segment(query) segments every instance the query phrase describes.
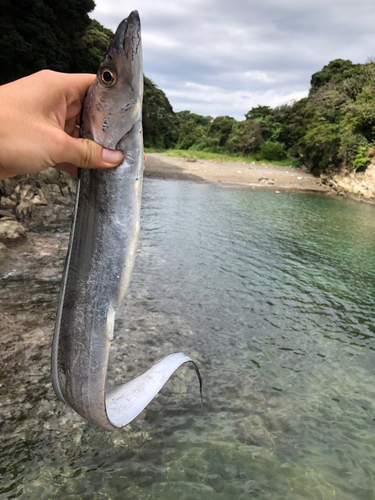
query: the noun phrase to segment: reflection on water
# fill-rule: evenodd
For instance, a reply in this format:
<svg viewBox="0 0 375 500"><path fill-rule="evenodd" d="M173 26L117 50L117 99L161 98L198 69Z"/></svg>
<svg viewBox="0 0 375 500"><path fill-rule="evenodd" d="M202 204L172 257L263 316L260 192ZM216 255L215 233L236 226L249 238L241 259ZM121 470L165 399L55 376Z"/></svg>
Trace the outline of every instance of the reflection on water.
<svg viewBox="0 0 375 500"><path fill-rule="evenodd" d="M54 399L50 386L48 353L58 290L58 280L11 275L0 281L0 303L24 296L25 314L18 309L23 301L14 299L6 309L7 321L27 319L44 305L41 321L23 333L16 347L9 332L9 352L2 353L1 396L0 498L81 498L171 499L374 499L375 463L374 315L375 247L375 207L316 195L225 188L187 182L146 180L144 188L141 239L133 278L126 301L118 316L109 377L114 384L131 379L163 355L185 349L200 365L204 381L205 412L201 416L197 379L188 367L181 369L133 425L111 434L94 428ZM15 373L10 373L8 359L15 365Z"/></svg>

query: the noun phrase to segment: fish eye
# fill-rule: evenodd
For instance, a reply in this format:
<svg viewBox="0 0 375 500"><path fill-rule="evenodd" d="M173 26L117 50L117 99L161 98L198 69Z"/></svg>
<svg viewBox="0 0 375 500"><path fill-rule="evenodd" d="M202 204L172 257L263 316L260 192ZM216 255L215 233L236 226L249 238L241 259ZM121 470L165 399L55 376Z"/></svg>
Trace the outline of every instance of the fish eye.
<svg viewBox="0 0 375 500"><path fill-rule="evenodd" d="M99 75L100 82L106 87L111 87L115 84L116 80L116 77L114 73L110 70L106 68L101 71Z"/></svg>

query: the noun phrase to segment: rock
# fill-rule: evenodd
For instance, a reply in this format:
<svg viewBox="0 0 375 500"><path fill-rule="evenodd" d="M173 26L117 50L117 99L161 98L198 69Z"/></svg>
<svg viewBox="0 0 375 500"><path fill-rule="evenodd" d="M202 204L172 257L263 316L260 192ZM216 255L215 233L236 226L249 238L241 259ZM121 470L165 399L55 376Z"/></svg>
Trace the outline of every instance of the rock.
<svg viewBox="0 0 375 500"><path fill-rule="evenodd" d="M375 203L375 163L371 162L364 171L357 171L348 168L344 168L340 171L335 170L321 175L322 182L336 191L339 196L351 195L358 199L358 198Z"/></svg>
<svg viewBox="0 0 375 500"><path fill-rule="evenodd" d="M2 243L0 241L0 258L4 253L8 252L8 248Z"/></svg>
<svg viewBox="0 0 375 500"><path fill-rule="evenodd" d="M38 174L38 179L41 183L59 185L60 183L60 173L61 172L56 169L52 168L48 168Z"/></svg>
<svg viewBox="0 0 375 500"><path fill-rule="evenodd" d="M34 191L32 186L28 183L24 184L18 184L15 189L14 192L17 196L18 199L24 201L30 201L34 195Z"/></svg>
<svg viewBox="0 0 375 500"><path fill-rule="evenodd" d="M61 191L62 191L62 193L65 198L69 198L72 194L71 189L68 185L64 187L63 187Z"/></svg>
<svg viewBox="0 0 375 500"><path fill-rule="evenodd" d="M19 182L17 177L13 177L13 178L2 180L0 180L0 194L2 201L4 197L8 198L11 196Z"/></svg>
<svg viewBox="0 0 375 500"><path fill-rule="evenodd" d="M32 202L30 201L21 201L17 207L16 206L16 211L17 217L19 220L26 221L26 220L31 218L32 216L34 206Z"/></svg>
<svg viewBox="0 0 375 500"><path fill-rule="evenodd" d="M52 168L49 168L37 174L25 175L21 175L10 179L0 180L0 209L9 210L15 215L17 219L29 229L34 229L44 228L50 225L59 225L65 219L70 217L69 207L73 205L77 187L77 180L65 172L60 171Z"/></svg>
<svg viewBox="0 0 375 500"><path fill-rule="evenodd" d="M60 187L58 184L46 184L45 189L46 195L49 199L53 199L54 198L59 197L62 195Z"/></svg>
<svg viewBox="0 0 375 500"><path fill-rule="evenodd" d="M30 201L31 201L32 204L37 205L44 205L44 206L48 205L48 203L43 193L43 191L39 190Z"/></svg>
<svg viewBox="0 0 375 500"><path fill-rule="evenodd" d="M14 219L16 218L12 213L10 210L6 210L0 209L0 218L6 217Z"/></svg>
<svg viewBox="0 0 375 500"><path fill-rule="evenodd" d="M7 209L14 209L17 205L16 200L12 200L11 198L2 196L0 199L0 206Z"/></svg>
<svg viewBox="0 0 375 500"><path fill-rule="evenodd" d="M17 244L22 241L26 238L26 231L23 225L13 219L9 217L4 217L0 219L0 242L4 244L11 245Z"/></svg>
<svg viewBox="0 0 375 500"><path fill-rule="evenodd" d="M222 492L225 486L225 482L223 478L218 474L213 474L208 476L208 482L211 487L216 491L214 492L220 493Z"/></svg>

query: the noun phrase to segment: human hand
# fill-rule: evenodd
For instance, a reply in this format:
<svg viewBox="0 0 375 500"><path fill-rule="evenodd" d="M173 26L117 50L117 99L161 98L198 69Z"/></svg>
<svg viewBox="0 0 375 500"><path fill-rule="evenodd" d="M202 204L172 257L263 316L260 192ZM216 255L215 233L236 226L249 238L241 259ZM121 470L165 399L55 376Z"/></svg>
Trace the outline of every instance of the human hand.
<svg viewBox="0 0 375 500"><path fill-rule="evenodd" d="M95 76L91 74L67 74L44 70L0 87L0 179L5 179L16 175L35 173L53 167L66 171L75 176L78 174L78 168L106 168L115 167L123 161L123 155L121 151L104 148L91 140L79 138L79 125L83 99Z"/></svg>

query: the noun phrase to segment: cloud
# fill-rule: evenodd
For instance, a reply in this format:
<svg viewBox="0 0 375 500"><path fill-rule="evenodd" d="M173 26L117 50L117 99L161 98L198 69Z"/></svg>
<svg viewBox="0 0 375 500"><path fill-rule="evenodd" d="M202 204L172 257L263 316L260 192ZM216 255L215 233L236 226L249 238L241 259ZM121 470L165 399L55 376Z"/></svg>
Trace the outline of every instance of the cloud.
<svg viewBox="0 0 375 500"><path fill-rule="evenodd" d="M273 107L306 97L306 91L296 91L283 94L277 93L273 90L254 92L250 92L245 90L231 91L224 90L220 87L211 86L198 84L193 82L185 82L182 87L177 89L172 87L167 86L163 89L174 103L177 111L188 109L190 111L214 117L220 115L228 115L234 117L239 120L244 120L244 114L253 107L260 105L267 105ZM204 114L200 111L204 109Z"/></svg>
<svg viewBox="0 0 375 500"><path fill-rule="evenodd" d="M97 6L91 16L114 31L119 23L133 8L140 11L142 25L145 74L165 91L175 110L188 109L200 114L215 116L222 114L234 116L239 119L253 106L260 104L272 106L307 95L311 76L331 60L338 58L350 59L354 62L365 62L367 57L375 55L375 34L372 26L375 12L375 3L364 0L351 1L347 0L316 0L312 2L297 0L187 0L178 3L165 0L140 0L127 2L125 13L123 0L96 0Z"/></svg>

